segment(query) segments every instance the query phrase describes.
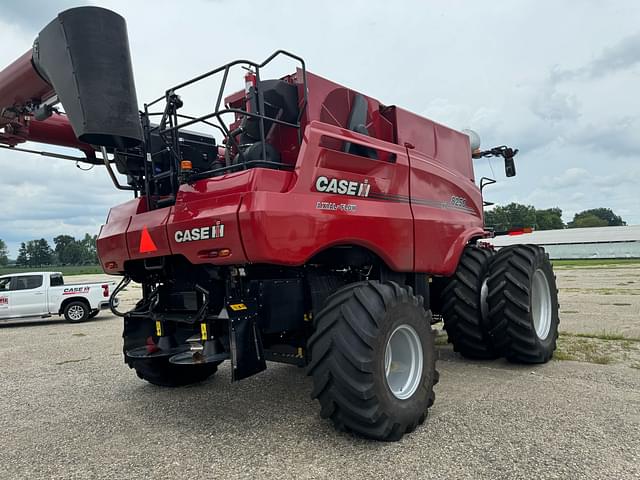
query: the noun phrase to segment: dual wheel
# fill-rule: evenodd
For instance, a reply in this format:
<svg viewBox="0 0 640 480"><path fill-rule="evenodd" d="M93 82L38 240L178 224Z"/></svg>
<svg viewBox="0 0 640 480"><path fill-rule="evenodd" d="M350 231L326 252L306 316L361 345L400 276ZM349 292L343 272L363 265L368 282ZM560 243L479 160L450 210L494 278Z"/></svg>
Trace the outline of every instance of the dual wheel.
<svg viewBox="0 0 640 480"><path fill-rule="evenodd" d="M491 251L473 246L467 247L461 257L456 273L446 283L440 294L441 310L449 340L456 351L468 358L479 359L489 359L504 356L510 361L521 363L543 363L549 361L556 347L559 319L556 281L549 258L543 248L533 245L515 245L502 248L495 256Z"/></svg>

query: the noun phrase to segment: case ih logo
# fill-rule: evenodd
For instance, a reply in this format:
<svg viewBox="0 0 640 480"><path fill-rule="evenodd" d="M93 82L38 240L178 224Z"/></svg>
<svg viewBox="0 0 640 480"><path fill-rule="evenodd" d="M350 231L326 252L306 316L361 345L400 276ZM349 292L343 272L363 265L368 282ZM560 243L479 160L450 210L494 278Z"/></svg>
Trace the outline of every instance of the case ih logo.
<svg viewBox="0 0 640 480"><path fill-rule="evenodd" d="M351 181L343 179L331 178L320 176L316 180L315 184L317 192L332 193L344 195L364 197L368 197L371 186L366 179L364 182Z"/></svg>
<svg viewBox="0 0 640 480"><path fill-rule="evenodd" d="M8 305L9 301L8 297L0 297L0 306L3 305Z"/></svg>
<svg viewBox="0 0 640 480"><path fill-rule="evenodd" d="M224 237L224 224L219 221L213 226L207 226L185 230L179 230L174 233L174 238L177 243L182 243L194 241L215 239Z"/></svg>
<svg viewBox="0 0 640 480"><path fill-rule="evenodd" d="M86 286L82 287L73 287L65 288L63 291L63 295L71 295L75 294L88 293L90 289L90 287Z"/></svg>

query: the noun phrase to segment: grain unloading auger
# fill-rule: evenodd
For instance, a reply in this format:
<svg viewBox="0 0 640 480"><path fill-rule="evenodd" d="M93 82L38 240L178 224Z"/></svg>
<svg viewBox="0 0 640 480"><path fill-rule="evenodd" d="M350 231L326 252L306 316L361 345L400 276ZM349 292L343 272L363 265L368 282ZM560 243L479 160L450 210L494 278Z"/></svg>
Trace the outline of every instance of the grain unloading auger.
<svg viewBox="0 0 640 480"><path fill-rule="evenodd" d="M104 163L117 187L134 191L134 199L112 208L98 238L98 254L104 271L141 283L143 299L124 316L124 360L141 378L155 384L174 387L201 381L214 374L221 363L230 359L232 380L241 380L265 369L267 360L307 367L323 417L330 418L336 427L379 440L396 440L422 423L435 398L433 387L438 380L432 323L442 318L452 347L466 357L490 359L502 356L515 362L542 363L552 358L558 331L557 289L551 265L542 248L531 245L510 246L496 253L480 241L492 234L484 229L482 190L476 185L471 158L488 155L504 156L508 176L515 174L512 149L501 147L481 152L470 136L310 73L301 58L280 50L261 63L237 60L167 90L164 95L138 110L124 19L112 12L94 6L65 10L41 32L32 50L0 73L0 142L13 148L27 140L80 149L83 162ZM212 111L203 115L190 114L181 93L190 86L216 78L221 86L211 96ZM276 58L296 63L295 71L277 78L264 78L265 69ZM245 68L243 89L224 97L225 88L234 68ZM128 179L120 186L111 165ZM207 129L215 135L198 133L190 129Z"/></svg>

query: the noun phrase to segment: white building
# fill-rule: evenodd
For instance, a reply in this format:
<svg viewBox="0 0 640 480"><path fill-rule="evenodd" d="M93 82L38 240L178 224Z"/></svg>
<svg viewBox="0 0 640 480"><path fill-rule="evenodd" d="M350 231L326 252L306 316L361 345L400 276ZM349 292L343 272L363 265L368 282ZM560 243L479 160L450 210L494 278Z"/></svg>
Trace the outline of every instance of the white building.
<svg viewBox="0 0 640 480"><path fill-rule="evenodd" d="M608 227L578 228L556 230L536 231L529 233L514 235L502 235L490 240L497 248L513 244L530 243L543 246L553 259L617 258L640 258L640 225L632 226Z"/></svg>

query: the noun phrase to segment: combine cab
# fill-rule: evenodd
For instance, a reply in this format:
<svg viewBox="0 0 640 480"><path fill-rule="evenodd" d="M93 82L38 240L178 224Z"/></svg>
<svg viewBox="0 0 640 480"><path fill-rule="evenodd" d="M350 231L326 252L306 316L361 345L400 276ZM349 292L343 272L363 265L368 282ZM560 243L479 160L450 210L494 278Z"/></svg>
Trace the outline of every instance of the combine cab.
<svg viewBox="0 0 640 480"><path fill-rule="evenodd" d="M225 360L230 360L233 381L264 371L269 360L305 367L313 379L313 396L320 401L322 417L330 418L337 428L381 440L396 440L422 423L435 398L433 387L438 380L432 323L442 318L453 348L469 358L495 358L502 355L515 362L546 363L554 352L558 325L557 289L550 263L542 248L530 245L507 247L496 254L480 241L492 234L484 229L482 190L475 184L472 156L504 156L508 175L515 174L512 149L500 147L482 152L469 136L308 72L302 58L280 50L262 62L234 61L167 90L164 95L138 110L124 18L96 6L65 10L41 32L31 51L0 73L0 141L13 149L26 140L77 148L84 156L68 158L104 165L117 188L133 191L131 201L112 208L99 234L98 253L105 273L124 276L118 292L131 280L141 283L144 297L131 312L116 312L124 317L124 360L141 378L157 385L180 386L207 379ZM206 104L214 108L202 116L202 105L187 105L183 91L214 78L219 83ZM293 69L276 78L263 76L276 60L288 59ZM244 89L225 96L231 76L244 68ZM120 184L115 170L127 178Z"/></svg>

